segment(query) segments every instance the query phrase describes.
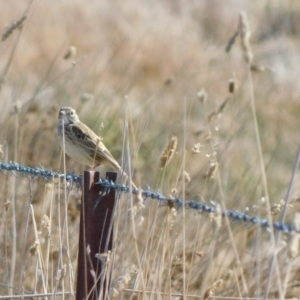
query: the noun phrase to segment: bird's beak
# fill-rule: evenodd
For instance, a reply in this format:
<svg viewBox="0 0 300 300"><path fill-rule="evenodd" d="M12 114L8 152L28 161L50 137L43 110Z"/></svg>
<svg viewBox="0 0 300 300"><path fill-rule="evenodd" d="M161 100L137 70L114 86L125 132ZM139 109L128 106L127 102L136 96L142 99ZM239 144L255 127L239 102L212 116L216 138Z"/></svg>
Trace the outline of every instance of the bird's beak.
<svg viewBox="0 0 300 300"><path fill-rule="evenodd" d="M59 115L66 115L66 112L64 110L60 110Z"/></svg>

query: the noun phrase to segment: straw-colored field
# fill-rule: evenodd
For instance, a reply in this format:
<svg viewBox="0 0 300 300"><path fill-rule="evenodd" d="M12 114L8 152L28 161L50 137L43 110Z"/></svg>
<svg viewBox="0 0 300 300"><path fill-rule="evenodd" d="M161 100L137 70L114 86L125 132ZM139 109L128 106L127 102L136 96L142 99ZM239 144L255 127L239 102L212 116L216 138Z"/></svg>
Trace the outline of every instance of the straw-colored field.
<svg viewBox="0 0 300 300"><path fill-rule="evenodd" d="M58 111L63 105L75 108L81 120L102 137L106 146L127 172L130 163L134 181L138 186L188 200L192 199L225 209L236 210L278 221L282 212L300 141L300 38L300 4L296 1L215 1L133 1L70 1L2 1L0 3L2 41L0 45L0 143L3 154L0 162L17 162L23 165L63 171L62 154L56 134ZM118 291L118 299L170 299L205 299L213 295L222 297L259 298L265 295L272 298L299 297L299 240L283 234L275 250L273 233L240 223L220 219L218 215L171 209L152 200L141 202L133 197L134 208L130 207L129 195L121 197L115 229L116 245L113 253L111 299ZM1 196L0 241L0 295L63 292L68 299L73 299L76 285L80 190L67 188L67 195L62 184L4 172L0 177ZM226 47L238 28L240 10L246 13L251 31L250 44L241 48L241 33L226 53ZM299 181L296 172L286 222L293 221L298 210ZM164 168L160 168L161 155L174 135L178 138L177 148L169 164ZM67 157L67 170L81 175L85 167ZM24 15L28 16L18 29L8 28ZM64 58L71 45L77 49L68 59ZM278 252L271 275L269 269L273 254ZM243 57L253 52L254 58L248 65ZM201 100L201 89L207 93L206 101ZM229 92L229 82L234 84L234 92ZM130 153L124 150L129 138ZM133 238L133 223L137 234L137 240ZM127 289L133 289L142 292L133 294ZM108 169L100 168L103 177ZM129 221L135 211L134 223Z"/></svg>

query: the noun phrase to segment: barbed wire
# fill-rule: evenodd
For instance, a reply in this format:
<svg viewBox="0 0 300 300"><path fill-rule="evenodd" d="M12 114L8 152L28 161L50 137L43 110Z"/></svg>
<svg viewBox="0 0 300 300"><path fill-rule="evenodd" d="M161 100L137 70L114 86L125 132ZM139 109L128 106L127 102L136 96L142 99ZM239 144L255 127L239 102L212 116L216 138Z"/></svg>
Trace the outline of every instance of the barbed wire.
<svg viewBox="0 0 300 300"><path fill-rule="evenodd" d="M206 213L212 214L217 213L217 207L212 205L212 206L192 200L185 201L178 197L167 197L158 192L151 191L150 186L145 189L135 189L125 185L116 183L107 179L100 179L97 184L103 187L102 195L109 193L110 189L123 193L127 193L131 192L136 195L140 194L144 199L145 201L150 198L159 201L159 203L179 209L183 207ZM81 185L82 181L82 177L73 173L68 173L66 174L50 170L45 170L42 166L38 168L34 168L21 165L17 163L0 163L0 171L11 171L15 176L17 172L35 177L39 176L47 180L56 178ZM245 213L231 210L221 211L222 217L227 217L232 220L241 222L246 225L256 225L266 229L272 229L286 233L300 233L300 229L296 227L293 223L283 223L275 222L271 223L266 219L262 219L256 216L250 216Z"/></svg>
<svg viewBox="0 0 300 300"><path fill-rule="evenodd" d="M11 171L15 176L17 171L18 172L24 174L31 175L35 177L39 176L47 180L54 179L52 178L57 178L62 180L66 178L66 181L75 183L81 185L82 180L82 176L79 176L73 173L69 173L65 174L63 173L50 170L46 170L41 166L38 168L34 168L21 165L17 163L0 163L0 171L5 171L3 170Z"/></svg>

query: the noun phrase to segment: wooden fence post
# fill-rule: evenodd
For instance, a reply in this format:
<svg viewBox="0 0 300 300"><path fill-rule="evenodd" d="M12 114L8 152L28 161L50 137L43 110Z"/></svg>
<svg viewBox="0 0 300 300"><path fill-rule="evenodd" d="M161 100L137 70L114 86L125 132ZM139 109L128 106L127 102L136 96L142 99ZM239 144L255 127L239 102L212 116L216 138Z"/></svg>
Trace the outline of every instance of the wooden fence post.
<svg viewBox="0 0 300 300"><path fill-rule="evenodd" d="M100 258L112 250L113 240L113 216L115 201L115 192L112 188L109 193L102 197L97 206L95 206L102 188L100 185L94 185L100 180L100 172L96 171L85 171L84 176L80 226L78 262L77 279L77 285L76 300L81 300L86 299L91 300L102 299L108 299L110 286L110 274L107 274L106 264ZM115 182L117 175L115 172L109 172L106 174L108 179ZM98 253L98 259L96 256Z"/></svg>

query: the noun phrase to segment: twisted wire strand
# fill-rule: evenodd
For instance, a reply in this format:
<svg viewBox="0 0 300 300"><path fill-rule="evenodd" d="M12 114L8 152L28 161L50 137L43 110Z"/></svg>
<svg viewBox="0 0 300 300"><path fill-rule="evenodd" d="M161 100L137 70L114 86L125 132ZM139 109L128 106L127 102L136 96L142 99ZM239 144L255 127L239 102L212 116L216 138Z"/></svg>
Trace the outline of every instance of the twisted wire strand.
<svg viewBox="0 0 300 300"><path fill-rule="evenodd" d="M123 193L127 193L131 192L136 195L140 193L143 197L145 201L150 198L156 200L163 205L170 205L178 209L182 208L184 206L187 208L206 213L216 213L216 207L194 201L195 200L185 201L178 197L173 198L164 196L164 195L158 192L151 191L149 186L145 189L132 189L127 185L115 183L107 179L100 179L97 184L103 187L102 195L109 193L110 189ZM16 175L16 172L29 175L36 177L39 176L47 180L55 178L61 179L66 179L66 181L81 185L82 181L82 176L79 176L73 173L68 173L66 174L50 170L45 170L43 167L35 168L24 166L17 163L0 163L0 171L9 171ZM234 221L238 221L246 225L254 225L259 226L265 229L280 231L284 233L300 233L300 229L296 227L293 223L285 223L275 222L271 223L266 219L262 219L256 216L250 216L244 213L231 210L227 210L222 212L221 211L222 217L227 217Z"/></svg>
<svg viewBox="0 0 300 300"><path fill-rule="evenodd" d="M81 184L82 180L82 176L79 176L73 173L69 173L65 174L60 172L56 172L51 170L46 170L41 166L38 168L34 168L21 165L17 163L0 163L0 171L5 171L3 170L11 171L15 176L17 171L18 172L24 174L31 175L35 177L39 176L47 180L55 178L64 179L65 179L69 182L71 181L78 184Z"/></svg>

